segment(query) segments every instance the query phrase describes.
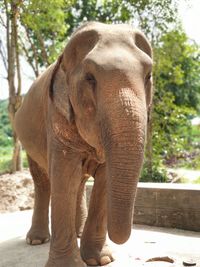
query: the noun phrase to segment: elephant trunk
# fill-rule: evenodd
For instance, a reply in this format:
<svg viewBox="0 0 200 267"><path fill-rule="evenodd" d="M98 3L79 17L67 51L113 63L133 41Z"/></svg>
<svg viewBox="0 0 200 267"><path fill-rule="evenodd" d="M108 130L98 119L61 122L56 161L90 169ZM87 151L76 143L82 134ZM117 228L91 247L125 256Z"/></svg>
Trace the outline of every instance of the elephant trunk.
<svg viewBox="0 0 200 267"><path fill-rule="evenodd" d="M108 201L108 233L111 240L116 243L119 244L126 242L130 235L133 219L133 214L134 202L136 194L137 185L143 160L146 125L146 108L143 102L138 99L130 90L126 89L120 93L120 101L116 101L115 105L115 111L112 110L112 105L108 108L109 125L108 127L104 126L103 136L106 160L107 168L107 185L108 193L107 191ZM114 118L111 117L114 111L115 113Z"/></svg>

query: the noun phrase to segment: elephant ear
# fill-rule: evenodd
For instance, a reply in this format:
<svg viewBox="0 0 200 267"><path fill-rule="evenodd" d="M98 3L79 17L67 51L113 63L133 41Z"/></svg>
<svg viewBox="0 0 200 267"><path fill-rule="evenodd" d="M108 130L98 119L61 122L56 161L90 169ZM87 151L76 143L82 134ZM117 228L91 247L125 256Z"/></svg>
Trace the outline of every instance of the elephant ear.
<svg viewBox="0 0 200 267"><path fill-rule="evenodd" d="M135 42L136 46L149 56L151 59L152 57L152 50L151 46L149 42L143 33L138 30L136 30L135 33Z"/></svg>
<svg viewBox="0 0 200 267"><path fill-rule="evenodd" d="M67 79L66 74L62 66L63 55L61 55L55 64L52 74L49 89L49 95L51 100L54 104L58 111L71 123L74 119L74 115L71 103L69 97L69 87L67 83Z"/></svg>
<svg viewBox="0 0 200 267"><path fill-rule="evenodd" d="M136 31L135 34L135 42L136 46L146 54L152 59L153 55L151 46L149 42L143 33L139 31ZM153 91L153 87L152 83L153 83L151 75L151 73L147 73L147 76L151 77L148 82L146 86L146 100L148 112L148 118L150 118L151 114L150 115L152 108L152 101Z"/></svg>
<svg viewBox="0 0 200 267"><path fill-rule="evenodd" d="M71 96L73 90L69 90L69 85L71 77L74 70L78 69L83 59L92 49L95 45L98 39L98 32L92 28L93 23L86 23L75 31L70 40L66 46L62 55L58 59L54 67L52 74L49 90L49 94L50 98L54 103L56 107L67 119L71 123L74 119L74 114L69 95L69 91Z"/></svg>
<svg viewBox="0 0 200 267"><path fill-rule="evenodd" d="M65 48L63 54L63 68L67 71L69 78L76 68L80 68L79 67L82 61L87 55L94 47L98 41L99 39L98 29L98 25L102 25L100 23L88 22L86 23L85 23L81 26L72 34L71 38ZM96 27L94 28L93 24L94 25L95 23Z"/></svg>

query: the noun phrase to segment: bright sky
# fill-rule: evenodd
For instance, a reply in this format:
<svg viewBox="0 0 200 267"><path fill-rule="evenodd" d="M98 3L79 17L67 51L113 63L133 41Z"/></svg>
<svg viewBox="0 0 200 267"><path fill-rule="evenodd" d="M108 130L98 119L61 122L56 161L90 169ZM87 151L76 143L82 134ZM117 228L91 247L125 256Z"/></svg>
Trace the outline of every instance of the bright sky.
<svg viewBox="0 0 200 267"><path fill-rule="evenodd" d="M200 43L200 0L189 0L185 1L181 0L179 6L179 12L183 25L184 28L189 38L194 39L199 45Z"/></svg>
<svg viewBox="0 0 200 267"><path fill-rule="evenodd" d="M200 43L200 0L180 0L179 9L180 17L182 21L183 25L183 27L185 30L189 38L195 40L199 45ZM22 61L22 75L24 79L23 78L22 93L23 93L27 92L32 82L33 76L32 72L28 64L25 63L24 58ZM4 99L8 97L7 80L2 78L2 76L5 76L5 73L2 73L2 69L3 65L0 59L0 66L1 64L0 73L0 99Z"/></svg>

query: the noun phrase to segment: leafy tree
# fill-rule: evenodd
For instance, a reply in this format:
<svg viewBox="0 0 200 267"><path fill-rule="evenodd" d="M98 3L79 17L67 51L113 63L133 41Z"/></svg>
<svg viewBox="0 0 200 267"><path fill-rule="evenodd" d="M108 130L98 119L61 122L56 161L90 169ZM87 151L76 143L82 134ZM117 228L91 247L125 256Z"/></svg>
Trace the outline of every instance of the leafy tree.
<svg viewBox="0 0 200 267"><path fill-rule="evenodd" d="M1 24L5 27L6 33L6 51L4 55L1 48L1 54L3 57L3 61L7 72L7 76L9 92L9 96L8 111L13 133L13 143L14 147L13 151L11 171L14 172L17 170L21 170L22 167L21 162L21 146L18 138L14 129L14 117L16 112L21 104L21 76L19 54L18 29L18 23L19 9L21 4L21 0L9 1L11 0L5 0L0 3L0 9L4 15L4 18L1 14L0 19Z"/></svg>
<svg viewBox="0 0 200 267"><path fill-rule="evenodd" d="M65 14L67 14L66 21L69 26L68 33L71 33L78 25L84 21L91 21L91 20L104 22L109 23L131 23L137 27L139 26L149 37L153 43L164 32L166 32L170 24L173 24L177 19L177 7L178 1L168 0L139 0L128 0L130 1L122 0L101 0L103 1L95 0L81 0L77 1L74 1L74 4L68 6L65 10Z"/></svg>
<svg viewBox="0 0 200 267"><path fill-rule="evenodd" d="M21 34L20 43L25 55L35 74L35 76L38 76L40 72L42 67L46 67L56 60L57 57L63 47L63 42L66 38L66 33L68 26L65 22L66 13L64 15L64 9L69 5L71 5L71 1L64 2L64 0L24 0L20 12Z"/></svg>
<svg viewBox="0 0 200 267"><path fill-rule="evenodd" d="M190 135L191 127L190 120L199 109L200 99L200 66L199 62L200 52L200 48L195 44L190 42L180 27L167 33L161 37L159 42L154 48L154 62L155 60L154 75L155 90L154 99L154 108L152 116L153 131L152 132L152 148L151 161L153 171L151 172L147 171L149 179L154 180L153 176L155 175L155 168L158 175L160 167L164 161L168 161L173 157L180 157L186 149L190 149L191 144ZM159 176L166 180L166 173L161 171ZM146 179L145 172L143 179ZM146 164L146 168L148 169L148 164Z"/></svg>
<svg viewBox="0 0 200 267"><path fill-rule="evenodd" d="M0 101L0 147L3 147L12 146L12 130L7 110L8 102L7 100L3 100L5 101Z"/></svg>
<svg viewBox="0 0 200 267"><path fill-rule="evenodd" d="M173 93L174 99L174 103L179 106L183 106L192 107L196 110L199 110L200 98L200 49L197 44L190 42L189 41L186 35L181 28L173 30L166 34L161 38L160 43L154 50L154 54L156 65L155 70L155 74L156 84L159 88L162 95L162 90ZM158 90L156 93L159 98Z"/></svg>

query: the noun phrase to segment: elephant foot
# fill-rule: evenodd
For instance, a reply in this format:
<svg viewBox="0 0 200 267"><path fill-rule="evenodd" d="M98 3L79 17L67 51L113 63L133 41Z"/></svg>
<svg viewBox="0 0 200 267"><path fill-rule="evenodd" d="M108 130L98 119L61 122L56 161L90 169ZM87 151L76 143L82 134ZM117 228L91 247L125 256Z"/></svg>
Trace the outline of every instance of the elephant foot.
<svg viewBox="0 0 200 267"><path fill-rule="evenodd" d="M45 227L34 227L32 226L28 232L26 238L26 240L27 244L32 245L40 245L46 243L50 240L50 235L48 227L44 228Z"/></svg>
<svg viewBox="0 0 200 267"><path fill-rule="evenodd" d="M85 243L81 245L81 253L82 259L88 264L86 265L95 266L100 265L102 266L110 263L113 261L114 261L111 250L105 241L97 242L92 242L86 241L88 242L83 242Z"/></svg>
<svg viewBox="0 0 200 267"><path fill-rule="evenodd" d="M55 256L54 254L50 252L50 255L48 260L45 266L46 267L87 267L87 266L82 260L80 256L79 251L74 255L75 254L71 255L65 256L58 255L60 256Z"/></svg>

